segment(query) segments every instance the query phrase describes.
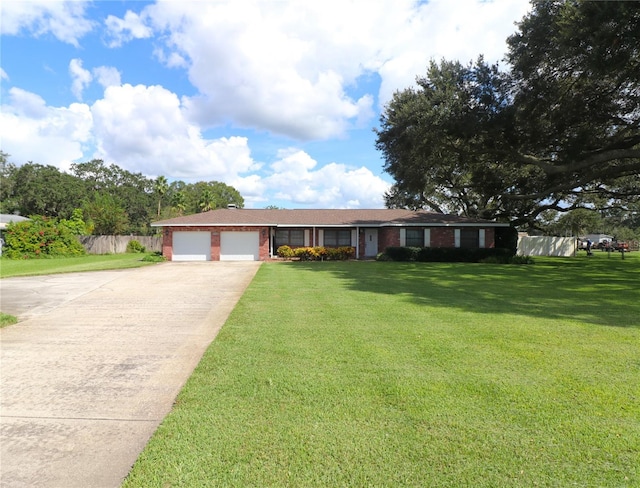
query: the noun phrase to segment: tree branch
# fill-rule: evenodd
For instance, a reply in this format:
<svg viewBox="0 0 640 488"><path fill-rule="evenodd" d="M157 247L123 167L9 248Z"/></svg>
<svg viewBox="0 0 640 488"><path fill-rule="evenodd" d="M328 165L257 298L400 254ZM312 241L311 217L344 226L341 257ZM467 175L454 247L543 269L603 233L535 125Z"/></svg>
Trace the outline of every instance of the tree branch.
<svg viewBox="0 0 640 488"><path fill-rule="evenodd" d="M635 169L640 173L640 148L629 148L627 149L610 149L601 151L583 159L579 162L560 165L555 165L532 155L519 155L517 160L527 165L531 165L541 168L547 175L557 175L574 172L597 165L617 160L628 159L638 159L639 161L627 166Z"/></svg>

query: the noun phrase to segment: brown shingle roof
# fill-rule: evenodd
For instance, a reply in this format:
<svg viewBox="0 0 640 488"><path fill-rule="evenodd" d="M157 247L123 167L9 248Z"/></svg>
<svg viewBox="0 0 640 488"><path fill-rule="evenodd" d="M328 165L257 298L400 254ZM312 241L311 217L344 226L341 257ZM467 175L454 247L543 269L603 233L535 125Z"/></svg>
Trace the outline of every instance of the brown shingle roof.
<svg viewBox="0 0 640 488"><path fill-rule="evenodd" d="M437 226L460 225L508 226L509 224L498 223L493 221L472 219L458 216L425 211L414 211L402 209L219 209L210 211L151 223L152 227L185 226L231 226L246 225L269 226L337 226L346 227L365 226L378 227L412 225L433 225Z"/></svg>

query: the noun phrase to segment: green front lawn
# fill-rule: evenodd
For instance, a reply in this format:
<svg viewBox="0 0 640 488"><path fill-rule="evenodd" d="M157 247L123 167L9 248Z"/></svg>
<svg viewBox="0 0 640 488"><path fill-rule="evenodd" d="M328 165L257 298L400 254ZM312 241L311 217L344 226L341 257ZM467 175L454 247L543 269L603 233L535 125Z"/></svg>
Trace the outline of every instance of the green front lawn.
<svg viewBox="0 0 640 488"><path fill-rule="evenodd" d="M50 274L73 272L96 271L100 270L132 268L152 264L141 260L148 254L130 253L128 254L96 255L87 255L75 257L57 258L46 259L46 258L22 260L12 260L4 258L0 259L0 278L6 278L14 276L20 276Z"/></svg>
<svg viewBox="0 0 640 488"><path fill-rule="evenodd" d="M154 435L125 482L124 487L231 486L243 487L412 486L529 487L534 486L625 487L640 486L640 255L632 253L625 260L596 253L593 258L538 258L535 265L344 262L264 264L179 396L173 410Z"/></svg>

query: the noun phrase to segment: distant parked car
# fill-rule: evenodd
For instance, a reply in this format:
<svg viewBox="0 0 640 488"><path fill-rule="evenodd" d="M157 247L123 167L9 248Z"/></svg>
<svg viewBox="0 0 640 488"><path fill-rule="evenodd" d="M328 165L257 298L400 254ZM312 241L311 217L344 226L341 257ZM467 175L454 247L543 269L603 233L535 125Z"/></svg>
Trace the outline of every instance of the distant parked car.
<svg viewBox="0 0 640 488"><path fill-rule="evenodd" d="M627 242L623 241L613 241L612 244L614 250L617 251L621 251L628 252L629 250L629 245Z"/></svg>

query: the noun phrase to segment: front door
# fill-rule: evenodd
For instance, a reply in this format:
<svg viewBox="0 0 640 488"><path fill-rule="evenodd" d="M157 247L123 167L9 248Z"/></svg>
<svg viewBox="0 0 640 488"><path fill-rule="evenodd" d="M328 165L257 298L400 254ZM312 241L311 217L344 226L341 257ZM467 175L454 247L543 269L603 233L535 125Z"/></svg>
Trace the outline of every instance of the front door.
<svg viewBox="0 0 640 488"><path fill-rule="evenodd" d="M365 257L373 257L377 256L378 252L378 229L365 229Z"/></svg>

